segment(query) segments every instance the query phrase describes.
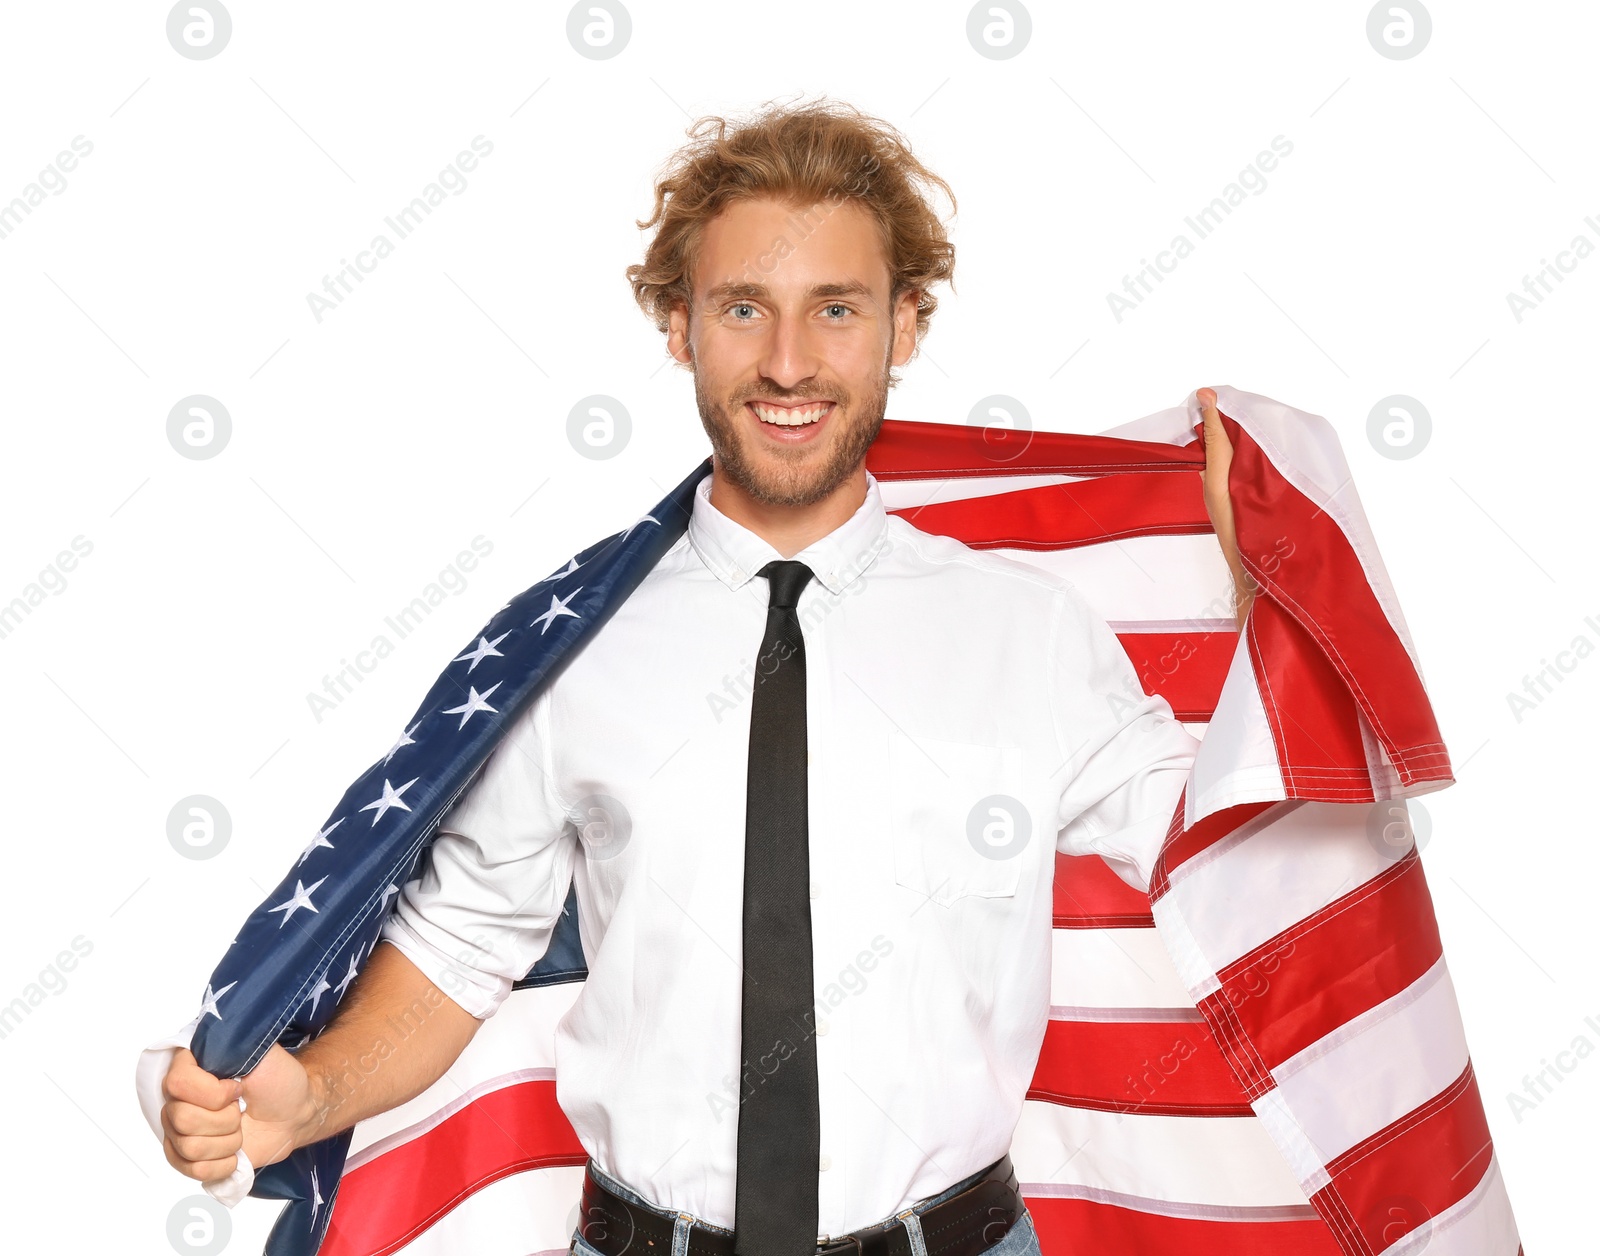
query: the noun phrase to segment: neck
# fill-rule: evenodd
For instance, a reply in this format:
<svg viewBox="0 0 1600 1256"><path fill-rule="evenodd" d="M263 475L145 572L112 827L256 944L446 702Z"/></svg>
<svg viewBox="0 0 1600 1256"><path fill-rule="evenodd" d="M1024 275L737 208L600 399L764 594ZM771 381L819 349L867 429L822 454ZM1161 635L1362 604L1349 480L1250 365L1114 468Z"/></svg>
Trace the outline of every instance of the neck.
<svg viewBox="0 0 1600 1256"><path fill-rule="evenodd" d="M787 559L833 531L847 521L865 500L867 485L864 463L824 498L805 506L775 505L758 501L725 476L718 460L713 458L710 503L722 514L758 535Z"/></svg>

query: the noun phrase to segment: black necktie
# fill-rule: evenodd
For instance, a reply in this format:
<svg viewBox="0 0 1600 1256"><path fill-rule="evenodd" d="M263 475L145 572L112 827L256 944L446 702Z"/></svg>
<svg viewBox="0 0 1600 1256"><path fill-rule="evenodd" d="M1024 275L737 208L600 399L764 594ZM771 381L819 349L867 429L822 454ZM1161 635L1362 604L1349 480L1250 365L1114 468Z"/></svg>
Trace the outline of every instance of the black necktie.
<svg viewBox="0 0 1600 1256"><path fill-rule="evenodd" d="M743 980L741 1037L741 1099L738 1128L734 1249L739 1256L814 1256L819 1216L820 1111L815 1037L808 829L805 647L795 607L813 571L794 559L768 562L758 573L769 581L769 606L753 689L748 760L743 919Z"/></svg>

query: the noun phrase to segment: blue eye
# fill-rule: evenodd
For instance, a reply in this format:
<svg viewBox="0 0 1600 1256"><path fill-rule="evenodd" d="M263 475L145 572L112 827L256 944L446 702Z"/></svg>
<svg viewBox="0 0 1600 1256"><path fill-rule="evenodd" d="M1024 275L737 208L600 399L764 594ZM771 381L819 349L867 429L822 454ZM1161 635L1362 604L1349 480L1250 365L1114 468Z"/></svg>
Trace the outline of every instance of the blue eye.
<svg viewBox="0 0 1600 1256"><path fill-rule="evenodd" d="M741 310L753 310L754 307L747 303L738 303L730 307L730 312ZM735 317L741 319L741 321L748 321L748 316L735 313Z"/></svg>
<svg viewBox="0 0 1600 1256"><path fill-rule="evenodd" d="M836 303L824 308L831 310L840 310L849 313L849 307Z"/></svg>

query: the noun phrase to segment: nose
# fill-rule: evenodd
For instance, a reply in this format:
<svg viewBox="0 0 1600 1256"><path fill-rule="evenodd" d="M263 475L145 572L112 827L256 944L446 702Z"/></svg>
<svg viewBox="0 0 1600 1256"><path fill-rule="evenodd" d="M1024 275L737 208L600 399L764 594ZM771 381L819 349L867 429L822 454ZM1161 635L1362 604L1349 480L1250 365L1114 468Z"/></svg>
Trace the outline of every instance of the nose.
<svg viewBox="0 0 1600 1256"><path fill-rule="evenodd" d="M766 341L762 348L757 365L762 375L784 391L792 390L805 380L817 374L822 362L817 337L804 318L780 313L773 317Z"/></svg>

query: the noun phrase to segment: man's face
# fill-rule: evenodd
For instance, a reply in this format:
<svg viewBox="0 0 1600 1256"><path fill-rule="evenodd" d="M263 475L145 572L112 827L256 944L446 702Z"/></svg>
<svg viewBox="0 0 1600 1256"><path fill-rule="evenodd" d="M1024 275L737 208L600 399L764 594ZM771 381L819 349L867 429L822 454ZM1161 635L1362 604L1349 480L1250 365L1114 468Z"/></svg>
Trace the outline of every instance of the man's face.
<svg viewBox="0 0 1600 1256"><path fill-rule="evenodd" d="M721 473L753 500L766 505L808 506L826 497L857 472L885 417L890 366L904 364L914 348L916 293L906 292L890 310L890 276L872 217L851 200L801 210L773 200L735 201L705 227L695 268L691 309L676 308L669 316L669 352L693 369L698 408Z"/></svg>

